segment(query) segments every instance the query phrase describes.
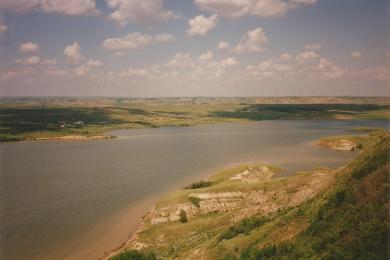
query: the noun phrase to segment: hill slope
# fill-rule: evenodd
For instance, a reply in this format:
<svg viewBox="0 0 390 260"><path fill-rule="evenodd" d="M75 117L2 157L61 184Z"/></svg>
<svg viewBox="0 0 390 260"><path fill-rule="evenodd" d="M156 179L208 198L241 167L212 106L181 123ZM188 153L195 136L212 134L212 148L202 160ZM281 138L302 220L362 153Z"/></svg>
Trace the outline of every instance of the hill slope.
<svg viewBox="0 0 390 260"><path fill-rule="evenodd" d="M156 210L145 218L143 228L128 245L128 250L114 257L114 259L282 259L386 259L387 253L389 222L387 218L389 205L387 200L390 146L390 137L383 134L375 144L368 145L360 155L348 165L335 171L320 169L288 178L278 178L269 180L268 174L261 174L258 182L242 182L242 176L250 176L242 168L223 172L213 177L208 185L195 190L183 190L174 194L166 200L157 205ZM175 219L162 223L152 223L155 217L166 209L185 204L185 198L195 205L193 212L189 212L185 222ZM220 200L214 203L228 207L213 208L210 212L201 207L210 206L210 198ZM216 196L227 189L231 192L229 199ZM262 169L264 173L265 166L252 166L252 169ZM168 220L170 215L169 211L164 213ZM188 199L192 196L199 199Z"/></svg>

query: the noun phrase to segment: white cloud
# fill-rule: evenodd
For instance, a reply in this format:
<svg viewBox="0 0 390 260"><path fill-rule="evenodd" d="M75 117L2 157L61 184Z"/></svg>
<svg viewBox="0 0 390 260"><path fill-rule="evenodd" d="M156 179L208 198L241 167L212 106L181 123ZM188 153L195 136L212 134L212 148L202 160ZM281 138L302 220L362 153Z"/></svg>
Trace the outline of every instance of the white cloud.
<svg viewBox="0 0 390 260"><path fill-rule="evenodd" d="M37 52L39 49L39 45L31 42L27 42L22 44L21 44L19 48L19 51L25 53Z"/></svg>
<svg viewBox="0 0 390 260"><path fill-rule="evenodd" d="M254 79L271 79L278 80L284 77L290 76L295 74L297 72L295 68L295 65L291 64L286 64L275 61L277 60L270 59L265 61L264 61L256 65L250 65L246 67L246 69L250 77L254 77Z"/></svg>
<svg viewBox="0 0 390 260"><path fill-rule="evenodd" d="M138 49L152 44L173 41L176 39L173 35L165 34L159 34L154 36L147 34L141 34L139 31L134 33L130 33L123 37L113 38L109 38L104 41L102 45L105 48L111 50L117 50L117 51L129 49Z"/></svg>
<svg viewBox="0 0 390 260"><path fill-rule="evenodd" d="M234 57L228 57L230 58L226 58L220 61L220 64L222 68L235 65L239 63L238 62Z"/></svg>
<svg viewBox="0 0 390 260"><path fill-rule="evenodd" d="M17 59L15 62L19 64L26 65L35 65L40 63L41 62L41 58L38 56L30 56L30 57L23 59Z"/></svg>
<svg viewBox="0 0 390 260"><path fill-rule="evenodd" d="M309 50L307 51L305 51L300 53L296 56L296 60L300 62L306 62L306 61L315 59L320 57L320 55L313 51Z"/></svg>
<svg viewBox="0 0 390 260"><path fill-rule="evenodd" d="M284 53L280 55L279 59L283 61L288 61L292 59L292 55L288 53Z"/></svg>
<svg viewBox="0 0 390 260"><path fill-rule="evenodd" d="M42 62L43 65L54 66L58 65L57 64L57 60L55 59L44 59Z"/></svg>
<svg viewBox="0 0 390 260"><path fill-rule="evenodd" d="M355 51L356 52L352 52L351 55L352 59L357 60L358 60L362 59L362 55L361 52Z"/></svg>
<svg viewBox="0 0 390 260"><path fill-rule="evenodd" d="M169 19L174 17L173 12L168 10L164 9L163 4L163 0L106 0L109 7L115 9L109 16L110 19L114 21L123 26L131 22L137 23L145 25L153 25Z"/></svg>
<svg viewBox="0 0 390 260"><path fill-rule="evenodd" d="M317 43L312 43L314 44L306 44L304 47L305 50L312 50L310 51L320 50L322 46L321 45Z"/></svg>
<svg viewBox="0 0 390 260"><path fill-rule="evenodd" d="M147 77L152 75L152 73L149 69L145 68L128 68L120 73L121 76L124 77Z"/></svg>
<svg viewBox="0 0 390 260"><path fill-rule="evenodd" d="M379 65L374 67L365 69L362 71L357 71L356 76L365 79L370 79L379 80L390 81L390 65L382 66L384 65Z"/></svg>
<svg viewBox="0 0 390 260"><path fill-rule="evenodd" d="M194 61L192 59L191 55L188 53L181 53L179 52L172 58L167 62L166 66L170 68L185 68L194 67L195 65Z"/></svg>
<svg viewBox="0 0 390 260"><path fill-rule="evenodd" d="M10 70L3 73L0 73L0 81L8 81L16 78L17 76L17 72L13 70Z"/></svg>
<svg viewBox="0 0 390 260"><path fill-rule="evenodd" d="M99 67L103 65L103 63L101 61L93 59L89 59L87 63L88 66L95 67Z"/></svg>
<svg viewBox="0 0 390 260"><path fill-rule="evenodd" d="M288 3L280 0L258 0L256 1L252 1L253 3L249 10L248 10L250 14L260 17L268 17L281 16L288 12Z"/></svg>
<svg viewBox="0 0 390 260"><path fill-rule="evenodd" d="M190 28L187 31L188 35L191 36L199 35L203 36L207 34L209 31L215 27L217 23L218 17L215 13L212 16L206 17L202 15L197 16L191 19L190 19L188 23Z"/></svg>
<svg viewBox="0 0 390 260"><path fill-rule="evenodd" d="M76 15L93 14L97 14L98 12L96 9L96 5L95 0L66 0L68 1L60 0L40 0L41 4L40 6L43 12L52 13L58 13L68 15Z"/></svg>
<svg viewBox="0 0 390 260"><path fill-rule="evenodd" d="M253 30L251 30L247 31L245 35L243 35L239 43L231 51L236 53L251 52L261 52L265 50L265 45L268 44L268 39L262 27L260 27Z"/></svg>
<svg viewBox="0 0 390 260"><path fill-rule="evenodd" d="M321 58L316 68L322 78L327 79L339 79L343 77L346 71L346 70L334 64L334 63L327 59L323 58Z"/></svg>
<svg viewBox="0 0 390 260"><path fill-rule="evenodd" d="M2 0L0 3L0 11L7 12L22 12L39 11L47 13L58 13L66 15L84 15L97 14L98 12L96 6L95 0L66 0L68 1L60 0Z"/></svg>
<svg viewBox="0 0 390 260"><path fill-rule="evenodd" d="M303 6L314 5L318 0L195 0L195 3L200 9L219 14L220 15L228 17L240 17L246 15L253 15L259 17L270 17L281 16L285 14L290 10Z"/></svg>
<svg viewBox="0 0 390 260"><path fill-rule="evenodd" d="M163 75L186 75L187 79L205 79L218 78L225 74L228 68L238 64L238 61L234 57L230 57L217 61L213 60L213 56L211 52L206 52L195 59L188 53L178 53L167 62L165 66L166 69L172 69L169 71L165 71Z"/></svg>
<svg viewBox="0 0 390 260"><path fill-rule="evenodd" d="M64 50L63 53L67 61L67 63L72 64L77 64L86 58L81 54L81 49L80 45L76 42L71 45L67 46Z"/></svg>
<svg viewBox="0 0 390 260"><path fill-rule="evenodd" d="M212 59L213 57L213 55L211 51L207 51L209 52L204 53L199 56L199 60L203 60L203 61Z"/></svg>
<svg viewBox="0 0 390 260"><path fill-rule="evenodd" d="M91 68L92 67L82 64L84 65L78 66L73 69L76 76L84 76L88 74L90 72Z"/></svg>
<svg viewBox="0 0 390 260"><path fill-rule="evenodd" d="M0 15L0 37L5 34L8 28L8 27L3 21Z"/></svg>
<svg viewBox="0 0 390 260"><path fill-rule="evenodd" d="M171 42L176 40L175 36L169 34L163 33L164 34L159 34L154 37L155 38L155 42L160 42L162 43L167 42Z"/></svg>
<svg viewBox="0 0 390 260"><path fill-rule="evenodd" d="M228 42L224 41L223 41L219 43L217 48L220 50L228 50L230 45L229 44Z"/></svg>

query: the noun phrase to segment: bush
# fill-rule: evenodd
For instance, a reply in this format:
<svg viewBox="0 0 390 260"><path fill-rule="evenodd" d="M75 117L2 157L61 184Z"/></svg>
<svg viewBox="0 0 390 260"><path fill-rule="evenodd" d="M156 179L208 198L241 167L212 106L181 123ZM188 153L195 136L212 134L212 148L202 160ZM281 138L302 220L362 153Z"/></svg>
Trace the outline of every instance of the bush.
<svg viewBox="0 0 390 260"><path fill-rule="evenodd" d="M244 219L230 227L224 232L220 235L219 240L228 239L230 239L240 234L248 233L248 232L261 226L267 222L269 220L267 219L268 218L255 216L250 218Z"/></svg>
<svg viewBox="0 0 390 260"><path fill-rule="evenodd" d="M187 215L186 211L182 209L180 212L180 222L182 223L186 223L188 222Z"/></svg>
<svg viewBox="0 0 390 260"><path fill-rule="evenodd" d="M212 185L212 182L208 181L198 181L200 182L196 182L189 185L185 186L185 189L196 189L201 188L208 187Z"/></svg>
<svg viewBox="0 0 390 260"><path fill-rule="evenodd" d="M156 260L157 258L154 252L152 251L147 254L147 255L136 250L130 250L121 253L115 256L110 258L110 260Z"/></svg>
<svg viewBox="0 0 390 260"><path fill-rule="evenodd" d="M194 204L197 208L200 208L200 201L202 200L196 197L191 196L187 198L189 199L189 201Z"/></svg>

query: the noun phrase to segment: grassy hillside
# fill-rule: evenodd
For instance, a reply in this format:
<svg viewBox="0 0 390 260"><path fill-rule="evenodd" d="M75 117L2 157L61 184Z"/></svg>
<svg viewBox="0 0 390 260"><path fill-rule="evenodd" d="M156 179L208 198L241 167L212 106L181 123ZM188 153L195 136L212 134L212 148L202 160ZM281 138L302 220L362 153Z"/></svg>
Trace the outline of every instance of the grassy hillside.
<svg viewBox="0 0 390 260"><path fill-rule="evenodd" d="M169 126L185 126L199 124L207 124L221 122L242 122L277 119L390 119L390 98L329 98L323 97L309 98L298 98L290 97L288 98L174 98L157 99L91 98L50 98L0 99L0 141L32 140L36 138L55 137L70 135L78 135L87 136L100 135L107 130L119 128L135 128Z"/></svg>
<svg viewBox="0 0 390 260"><path fill-rule="evenodd" d="M387 253L389 224L388 215L389 205L387 201L390 146L390 136L381 134L375 142L371 140L357 158L348 165L337 170L319 169L287 178L270 178L268 169L277 176L277 168L261 165L244 166L224 171L210 179L210 185L193 189L184 189L173 194L156 205L156 209L144 219L142 230L127 245L127 249L112 259L386 259ZM178 210L184 210L187 214L186 222L174 217ZM253 169L257 169L256 174L263 177L255 180L251 177ZM153 219L165 217L165 221L153 223ZM189 197L197 198L194 203Z"/></svg>

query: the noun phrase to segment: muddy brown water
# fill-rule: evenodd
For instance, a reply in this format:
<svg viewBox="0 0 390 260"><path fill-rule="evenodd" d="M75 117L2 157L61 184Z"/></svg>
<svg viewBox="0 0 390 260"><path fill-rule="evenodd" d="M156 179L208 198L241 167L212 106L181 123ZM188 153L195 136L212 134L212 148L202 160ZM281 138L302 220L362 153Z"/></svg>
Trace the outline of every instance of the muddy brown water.
<svg viewBox="0 0 390 260"><path fill-rule="evenodd" d="M168 127L156 129L118 130L109 133L120 137L116 140L83 142L36 142L4 143L0 144L1 191L0 196L0 259L95 259L120 245L135 229L141 217L161 196L191 181L201 179L231 165L248 162L259 162L277 165L287 170L286 176L300 170L308 170L319 166L338 167L352 159L357 153L345 151L335 151L310 145L307 143L326 135L344 134L349 128L358 126L387 127L387 121L343 121L305 120L287 121L265 121L247 124L222 124L186 127Z"/></svg>

